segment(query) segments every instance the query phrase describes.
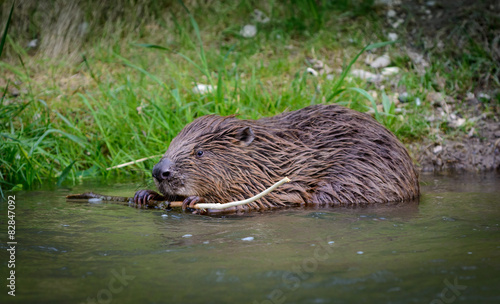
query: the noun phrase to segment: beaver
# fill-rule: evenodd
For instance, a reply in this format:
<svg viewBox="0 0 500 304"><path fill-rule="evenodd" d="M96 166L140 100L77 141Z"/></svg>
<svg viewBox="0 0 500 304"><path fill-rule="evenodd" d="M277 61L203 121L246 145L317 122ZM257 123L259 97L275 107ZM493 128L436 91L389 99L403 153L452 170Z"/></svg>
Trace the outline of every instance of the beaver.
<svg viewBox="0 0 500 304"><path fill-rule="evenodd" d="M419 196L418 174L406 149L396 136L369 115L338 105L314 105L302 109L256 120L242 120L232 116L207 115L196 119L185 127L172 141L165 154L152 170L154 181L161 194L151 190L142 190L135 192L134 201L138 204L146 204L150 200L183 200L183 210L190 210L197 203L224 203L246 199L262 191L286 176L293 180L263 198L244 206L233 207L231 211L263 210L291 206L355 206L375 203L396 202L414 199Z"/></svg>

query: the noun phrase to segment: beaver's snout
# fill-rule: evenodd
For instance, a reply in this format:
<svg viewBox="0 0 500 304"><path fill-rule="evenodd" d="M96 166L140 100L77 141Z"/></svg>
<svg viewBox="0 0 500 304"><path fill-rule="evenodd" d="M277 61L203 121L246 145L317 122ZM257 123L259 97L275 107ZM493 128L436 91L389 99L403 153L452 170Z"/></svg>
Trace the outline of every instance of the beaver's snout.
<svg viewBox="0 0 500 304"><path fill-rule="evenodd" d="M171 179L172 177L173 167L173 163L170 159L166 158L162 158L153 168L152 175L158 182L162 182L162 181Z"/></svg>

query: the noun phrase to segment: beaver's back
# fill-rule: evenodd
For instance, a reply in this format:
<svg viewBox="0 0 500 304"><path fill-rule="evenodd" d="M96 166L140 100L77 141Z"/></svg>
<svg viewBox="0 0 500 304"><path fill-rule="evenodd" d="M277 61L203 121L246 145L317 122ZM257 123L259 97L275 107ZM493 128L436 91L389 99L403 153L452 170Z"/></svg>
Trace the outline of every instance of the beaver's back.
<svg viewBox="0 0 500 304"><path fill-rule="evenodd" d="M338 105L316 105L292 112L285 113L272 117L261 119L257 122L265 128L276 130L276 136L295 142L294 146L303 146L304 153L296 152L289 155L296 160L283 165L283 174L290 176L298 183L315 186L310 195L310 202L326 205L360 204L378 202L401 201L416 198L419 194L418 174L407 151L400 141L388 130L370 116ZM302 174L293 174L298 171Z"/></svg>

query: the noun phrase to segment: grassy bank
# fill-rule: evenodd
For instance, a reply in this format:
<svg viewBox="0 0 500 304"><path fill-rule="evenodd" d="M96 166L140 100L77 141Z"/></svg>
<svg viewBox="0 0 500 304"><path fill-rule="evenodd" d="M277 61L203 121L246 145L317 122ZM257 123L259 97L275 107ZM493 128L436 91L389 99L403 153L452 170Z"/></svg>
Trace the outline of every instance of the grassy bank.
<svg viewBox="0 0 500 304"><path fill-rule="evenodd" d="M0 64L3 95L0 112L1 190L28 188L47 182L59 185L85 177L148 177L157 157L122 169L105 170L112 166L163 153L171 139L189 122L199 116L212 113L227 115L237 113L242 118L258 118L319 103L339 103L363 112L369 111L406 143L433 135L434 125L427 118L433 110L433 102L424 102L431 91L455 98L473 90L477 84L467 74L474 62L456 61L436 62L422 70L409 57L405 47L405 30L396 30L403 39L395 44L376 44L389 40L384 18L379 15L385 9L374 6L371 1L300 1L271 2L264 6L248 1L224 4L214 1L207 5L187 2L185 7L177 3L165 5L158 1L139 3L144 19L134 15L134 6L126 7L113 18L92 18L92 5L83 8L81 20L91 20L88 31L83 38L70 40L62 53L55 53L46 40L36 49L28 48L19 21L12 21L11 31L18 36L8 35ZM376 69L367 68L364 61L368 55L377 56L390 53L391 65L399 68L399 72L376 83L349 75L349 69L360 68L377 73ZM316 76L309 74L306 69L312 65L306 58L320 59L331 68L331 72ZM240 31L245 24L257 25L257 35L245 39ZM270 18L269 22L259 23L252 18L253 9L260 9ZM464 75L457 72L447 73L447 65L453 65L461 62ZM213 86L211 91L203 92L192 89L200 84ZM396 97L404 91L408 96L402 105ZM469 132L467 125L449 132ZM369 49L364 51L356 62L357 55L370 45ZM485 68L482 60L477 69ZM486 65L494 74L498 71Z"/></svg>

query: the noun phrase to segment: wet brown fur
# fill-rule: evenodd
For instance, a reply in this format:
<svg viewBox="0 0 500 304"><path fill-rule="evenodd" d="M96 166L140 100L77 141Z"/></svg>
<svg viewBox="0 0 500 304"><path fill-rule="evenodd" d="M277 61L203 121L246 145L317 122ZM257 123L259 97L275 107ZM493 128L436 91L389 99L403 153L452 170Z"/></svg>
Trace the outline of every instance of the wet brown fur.
<svg viewBox="0 0 500 304"><path fill-rule="evenodd" d="M418 197L419 193L418 175L406 149L392 133L368 115L336 105L316 105L299 110L257 120L240 120L233 116L225 117L210 115L201 117L186 126L172 142L164 156L174 162L173 181L157 183L160 192L167 197L182 196L199 196L209 203L224 203L248 198L262 191L287 175L292 181L265 197L239 210L266 209L295 205L315 204L321 206L358 205L408 200ZM198 151L204 151L201 157L197 156Z"/></svg>

